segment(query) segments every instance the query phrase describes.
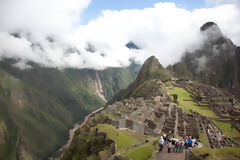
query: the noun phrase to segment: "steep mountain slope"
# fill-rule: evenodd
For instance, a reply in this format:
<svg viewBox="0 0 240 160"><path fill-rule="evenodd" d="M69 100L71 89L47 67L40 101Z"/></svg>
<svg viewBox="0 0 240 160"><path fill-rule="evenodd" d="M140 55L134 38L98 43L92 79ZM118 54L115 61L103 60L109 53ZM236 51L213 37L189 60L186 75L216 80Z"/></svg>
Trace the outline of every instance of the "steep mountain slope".
<svg viewBox="0 0 240 160"><path fill-rule="evenodd" d="M0 138L0 159L28 159L42 159L46 158L60 146L64 143L68 136L67 131L73 124L82 120L87 113L105 105L105 101L111 98L114 93L127 86L134 79L138 69L138 65L134 64L126 68L111 68L101 71L97 71L86 69L82 70L72 69L65 69L61 70L52 68L42 68L35 64L31 64L34 68L27 70L21 70L12 66L17 60L8 59L0 62Z"/></svg>
<svg viewBox="0 0 240 160"><path fill-rule="evenodd" d="M225 37L217 25L213 22L209 22L204 24L200 29L203 36L205 36L205 40L202 46L198 49L194 51L190 52L186 52L182 59L182 61L172 66L168 66L168 70L172 71L178 78L188 77L190 79L197 80L210 85L222 88L228 89L239 97L240 96L239 87L240 80L239 73L240 75L239 67L240 63L239 58L239 48L234 45L231 40Z"/></svg>
<svg viewBox="0 0 240 160"><path fill-rule="evenodd" d="M170 80L171 77L170 76L158 61L154 56L151 56L145 61L137 76L135 81L129 85L130 86L126 89L122 90L114 96L113 100L109 101L109 104L113 103L114 101L123 100L121 99L132 97L130 96L137 97L137 95L141 93L142 94L144 93L146 97L149 96L151 96L153 88L155 85L153 84L157 82L152 80L154 79L158 79L164 82ZM142 87L142 89L144 88L150 91L147 92L145 89L145 91L141 90Z"/></svg>

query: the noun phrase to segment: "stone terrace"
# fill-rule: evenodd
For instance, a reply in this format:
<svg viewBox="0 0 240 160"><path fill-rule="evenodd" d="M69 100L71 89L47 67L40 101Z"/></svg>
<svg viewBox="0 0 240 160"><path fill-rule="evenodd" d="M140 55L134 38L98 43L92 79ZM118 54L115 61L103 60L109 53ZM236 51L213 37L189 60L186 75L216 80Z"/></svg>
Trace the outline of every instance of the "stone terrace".
<svg viewBox="0 0 240 160"><path fill-rule="evenodd" d="M200 136L200 133L205 133L212 148L217 148L227 146L234 146L235 144L223 134L213 122L209 119L201 115L196 112L191 111L193 114L187 114L176 104L170 101L170 97L163 97L157 96L150 99L139 98L135 99L134 98L126 99L108 106L107 110L105 112L109 117L112 121L112 125L113 125L117 128L127 128L143 134L149 135L155 137L163 134L164 133L170 133L175 136L190 136L199 140ZM204 97L203 91L212 90L211 87L206 90L200 88L202 87L198 86L197 87L200 91L199 93L194 89L192 89L194 93L193 97L200 96ZM212 93L216 96L221 95L218 91L214 90ZM225 108L227 113L234 111L234 110L230 108L229 109ZM236 126L240 126L240 123L236 123ZM236 114L235 112L230 115ZM224 107L228 107L225 104Z"/></svg>

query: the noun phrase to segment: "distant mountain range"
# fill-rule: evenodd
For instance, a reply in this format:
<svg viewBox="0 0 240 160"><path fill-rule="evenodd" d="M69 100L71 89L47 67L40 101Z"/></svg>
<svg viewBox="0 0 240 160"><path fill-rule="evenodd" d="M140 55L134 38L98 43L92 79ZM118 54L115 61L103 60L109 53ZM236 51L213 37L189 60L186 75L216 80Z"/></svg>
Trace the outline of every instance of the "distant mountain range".
<svg viewBox="0 0 240 160"><path fill-rule="evenodd" d="M68 137L68 129L72 127L75 123L82 121L85 115L92 111L105 105L106 101L110 100L116 92L128 86L135 78L140 66L134 63L125 68L109 68L99 71L88 69L67 69L43 68L33 63L29 63L33 68L26 70L22 70L12 66L17 61L11 58L0 61L0 139L0 159L12 160L17 159L29 159L40 160L45 159L65 142Z"/></svg>

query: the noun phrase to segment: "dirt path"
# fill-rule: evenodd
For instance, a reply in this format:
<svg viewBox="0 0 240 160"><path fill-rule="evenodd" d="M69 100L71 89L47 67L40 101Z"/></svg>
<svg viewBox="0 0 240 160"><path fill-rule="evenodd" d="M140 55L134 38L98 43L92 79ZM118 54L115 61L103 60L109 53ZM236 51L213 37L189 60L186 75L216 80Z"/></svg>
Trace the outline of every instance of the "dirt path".
<svg viewBox="0 0 240 160"><path fill-rule="evenodd" d="M57 151L55 152L59 152L62 154L57 158L49 157L49 160L57 160L62 159L60 158L64 155L62 155L65 149L69 147L68 146L71 144L74 134L74 133L78 128L82 128L87 122L90 117L95 114L99 112L105 108L103 107L101 108L100 108L92 112L86 116L85 116L84 120L80 125L78 124L75 125L74 128L70 129L69 132L69 138L66 144L64 145Z"/></svg>
<svg viewBox="0 0 240 160"><path fill-rule="evenodd" d="M171 153L169 153L167 152L167 148L165 147L164 146L163 151L160 152L159 150L156 157L156 160L185 160L185 156L186 150L184 149L183 153L176 152L172 152L172 148L171 151Z"/></svg>

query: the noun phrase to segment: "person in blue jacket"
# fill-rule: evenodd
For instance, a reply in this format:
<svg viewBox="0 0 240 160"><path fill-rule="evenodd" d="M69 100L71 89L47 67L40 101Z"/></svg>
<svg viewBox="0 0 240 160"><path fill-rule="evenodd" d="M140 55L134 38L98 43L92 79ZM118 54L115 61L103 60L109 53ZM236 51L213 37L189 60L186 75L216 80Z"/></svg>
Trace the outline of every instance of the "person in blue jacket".
<svg viewBox="0 0 240 160"><path fill-rule="evenodd" d="M193 144L192 140L191 136L190 138L189 136L188 143L188 147L192 147L192 142Z"/></svg>

